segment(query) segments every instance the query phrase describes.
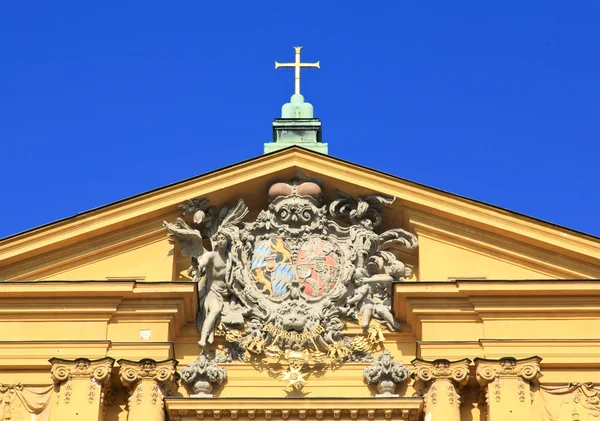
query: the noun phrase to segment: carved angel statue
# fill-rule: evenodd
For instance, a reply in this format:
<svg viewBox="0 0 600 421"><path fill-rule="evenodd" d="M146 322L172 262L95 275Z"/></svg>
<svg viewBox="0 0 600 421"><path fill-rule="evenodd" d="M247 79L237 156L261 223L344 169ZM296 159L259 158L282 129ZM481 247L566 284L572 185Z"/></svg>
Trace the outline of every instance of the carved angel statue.
<svg viewBox="0 0 600 421"><path fill-rule="evenodd" d="M212 251L206 250L203 245L200 231L191 227L179 217L176 224L171 224L165 221L164 225L169 232L169 238L180 245L182 255L191 256L192 266L188 272L194 274L194 278L198 284L199 308L197 324L201 337L198 343L203 347L213 342L215 326L222 315L225 306L229 311L238 311L238 307L231 300L231 275L232 271L231 246L239 237L237 226L249 211L241 198L235 207L226 214L210 239L212 244ZM228 314L223 317L229 320L239 320L239 318ZM202 218L195 217L193 221L197 224L202 223Z"/></svg>
<svg viewBox="0 0 600 421"><path fill-rule="evenodd" d="M357 286L352 297L348 298L347 305L357 304L362 317L361 327L367 328L372 318L386 325L391 332L400 329L400 324L394 317L391 310L391 298L389 290L393 278L386 274L378 274L370 276L365 269L358 269L357 272L358 279L356 280Z"/></svg>
<svg viewBox="0 0 600 421"><path fill-rule="evenodd" d="M353 276L356 287L352 296L348 298L343 312L347 314L356 313L356 308L362 316L361 327L367 328L372 318L386 325L391 332L400 329L400 323L394 318L391 308L391 286L393 281L403 281L412 274L412 271L391 252L385 249L396 246L412 250L418 246L418 240L414 234L399 228L386 231L379 235L375 242L368 244L378 249L369 256L366 262L366 267L358 266Z"/></svg>

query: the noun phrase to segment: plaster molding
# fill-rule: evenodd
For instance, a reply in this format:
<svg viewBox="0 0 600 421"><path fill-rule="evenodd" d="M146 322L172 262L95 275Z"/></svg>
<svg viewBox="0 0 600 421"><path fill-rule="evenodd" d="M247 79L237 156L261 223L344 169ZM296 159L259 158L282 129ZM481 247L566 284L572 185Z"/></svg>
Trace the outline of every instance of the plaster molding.
<svg viewBox="0 0 600 421"><path fill-rule="evenodd" d="M414 210L407 211L409 226L420 236L425 236L441 242L492 258L503 262L537 272L549 277L579 277L595 279L598 275L598 264L586 262L562 255L534 244L528 243L521 240L449 220L441 217Z"/></svg>
<svg viewBox="0 0 600 421"><path fill-rule="evenodd" d="M209 398L201 399L179 398L166 398L165 402L169 418L173 420L233 420L240 419L262 421L282 419L287 420L302 420L307 419L326 420L342 420L367 419L376 421L383 420L402 420L415 421L419 420L422 412L422 397L401 397L399 398L349 398L345 399L313 398L262 399L258 398Z"/></svg>
<svg viewBox="0 0 600 421"><path fill-rule="evenodd" d="M482 281L457 280L459 281L428 281L397 283L394 288L394 309L399 321L409 324L418 341L425 339L426 346L433 346L428 337L423 338L423 331L429 323L445 323L449 321L466 326L472 329L453 336L437 337L435 341L442 345L450 340L472 343L486 337L483 330L487 323L496 323L503 320L525 322L539 320L559 320L596 317L600 308L600 283L592 280L556 280ZM553 336L558 340L570 339L571 334L565 331L562 337ZM583 340L593 339L588 333L579 338ZM527 340L531 336L524 335L522 341ZM493 334L488 331L488 336ZM429 352L428 357L433 357Z"/></svg>
<svg viewBox="0 0 600 421"><path fill-rule="evenodd" d="M188 198L223 190L260 177L271 177L277 173L289 172L299 168L310 174L319 174L341 183L359 185L364 192L368 190L398 197L406 208L425 210L442 217L520 240L528 244L532 244L597 265L600 260L600 241L593 237L536 220L392 176L298 148L291 148L168 186L61 221L38 228L0 241L0 266L4 267L8 264L62 247L110 231L114 231L165 213L175 211L178 204Z"/></svg>
<svg viewBox="0 0 600 421"><path fill-rule="evenodd" d="M169 337L162 340L172 340L186 324L194 323L198 309L195 283L171 281L167 282L141 281L90 281L86 282L52 281L18 282L3 282L0 297L5 305L0 313L4 318L19 321L24 319L46 321L75 321L92 318L96 321L107 322L117 321L122 322L144 319L151 322L155 321L169 324Z"/></svg>

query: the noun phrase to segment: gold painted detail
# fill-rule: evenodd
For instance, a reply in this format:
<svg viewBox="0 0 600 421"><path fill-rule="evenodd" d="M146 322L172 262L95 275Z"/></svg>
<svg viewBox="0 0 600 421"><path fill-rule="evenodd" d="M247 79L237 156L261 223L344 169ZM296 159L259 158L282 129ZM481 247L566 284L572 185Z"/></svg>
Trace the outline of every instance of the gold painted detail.
<svg viewBox="0 0 600 421"><path fill-rule="evenodd" d="M301 46L296 46L298 47L294 47L295 51L295 62L291 63L283 63L275 62L275 69L282 68L295 68L295 94L300 94L300 68L320 68L320 61L313 63L302 63L300 59L300 52L302 48Z"/></svg>
<svg viewBox="0 0 600 421"><path fill-rule="evenodd" d="M216 330L216 335L224 337L226 341L233 344L237 343L242 344L245 349L245 358L249 358L253 355L265 355L267 363L274 365L281 364L282 380L288 382L288 388L300 390L308 380L304 376L314 371L315 366L333 366L341 364L351 355L353 350L363 353L369 354L383 348L382 343L385 339L381 326L372 320L365 332L365 336L356 336L349 342L341 340L328 345L327 352L320 351L314 340L326 330L323 326L319 325L310 331L301 333L282 329L277 327L271 323L266 324L262 330L270 334L272 340L266 341L262 336L246 335L237 329L230 329L221 323ZM303 346L304 351L297 351L289 349L283 349L277 345L280 339L294 341ZM304 374L302 370L309 370Z"/></svg>
<svg viewBox="0 0 600 421"><path fill-rule="evenodd" d="M367 329L366 336L357 336L353 337L351 343L352 349L360 352L369 353L369 354L375 352L380 348L384 348L382 344L385 339L381 326L377 323L370 323Z"/></svg>
<svg viewBox="0 0 600 421"><path fill-rule="evenodd" d="M267 332L273 335L275 339L272 341L276 342L279 337L299 342L304 345L308 345L310 341L314 340L314 338L324 332L325 330L322 326L318 326L311 331L302 333L293 332L284 330L277 327L270 323L269 323L264 326L263 331Z"/></svg>
<svg viewBox="0 0 600 421"><path fill-rule="evenodd" d="M299 390L303 388L304 384L306 381L303 374L300 372L301 368L296 368L290 364L288 370L283 372L283 376L282 381L287 381L290 388Z"/></svg>

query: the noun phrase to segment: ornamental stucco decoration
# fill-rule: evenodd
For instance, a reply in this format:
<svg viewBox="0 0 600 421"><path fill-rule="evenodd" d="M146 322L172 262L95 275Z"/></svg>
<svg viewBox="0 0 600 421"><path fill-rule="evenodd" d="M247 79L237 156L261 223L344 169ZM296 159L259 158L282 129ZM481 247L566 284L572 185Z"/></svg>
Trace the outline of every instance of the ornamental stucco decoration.
<svg viewBox="0 0 600 421"><path fill-rule="evenodd" d="M409 369L400 362L393 361L393 357L388 350L384 350L380 356L374 359L372 364L364 368L363 377L366 383L371 384L376 384L379 393L378 397L388 397L395 396L396 387L409 378L410 374Z"/></svg>
<svg viewBox="0 0 600 421"><path fill-rule="evenodd" d="M186 387L193 391L192 397L199 396L206 397L210 397L214 386L220 386L227 378L227 370L223 367L218 367L217 363L226 361L226 358L218 356L210 355L206 352L202 352L195 361L182 370L182 380Z"/></svg>
<svg viewBox="0 0 600 421"><path fill-rule="evenodd" d="M286 363L289 352L307 353L306 362L319 363L363 360L376 349L383 338L382 325L392 332L400 327L391 311L391 287L393 281L404 281L412 272L390 251L391 247L416 248L418 243L415 235L398 227L379 234L373 230L382 222L382 212L395 198L376 195L356 199L340 192L340 198L327 205L321 204L321 189L316 183L306 182L299 184L275 183L269 190L270 203L253 221L244 222L249 211L241 198L232 209L218 209L206 199L189 200L181 206L182 216L173 224L165 222L171 240L178 244L182 255L191 257L191 265L187 273L198 283L200 308L197 320L201 348L213 342L215 334L223 335L230 344L228 351L234 359L245 359L252 354L265 356ZM342 334L345 320L358 320L365 329L365 335L350 339ZM203 240L209 238L211 250L204 249ZM298 357L292 368L298 368Z"/></svg>

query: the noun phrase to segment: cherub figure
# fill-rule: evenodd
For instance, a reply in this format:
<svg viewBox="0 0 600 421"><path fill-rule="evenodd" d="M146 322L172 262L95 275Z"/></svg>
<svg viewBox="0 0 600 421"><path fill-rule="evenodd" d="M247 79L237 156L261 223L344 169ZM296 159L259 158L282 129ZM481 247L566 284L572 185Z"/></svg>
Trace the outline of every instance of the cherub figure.
<svg viewBox="0 0 600 421"><path fill-rule="evenodd" d="M225 301L229 303L230 296L231 260L230 252L232 242L237 232L235 225L249 212L241 199L235 208L229 212L211 239L213 250L209 251L204 248L202 242L202 237L199 231L186 224L182 219L178 219L177 224L163 223L169 231L169 237L174 241L178 242L184 255L190 256L192 261L192 272L198 284L198 293L200 306L197 319L197 325L201 336L198 344L203 347L208 343L212 343L214 339L214 331L218 320L222 313Z"/></svg>
<svg viewBox="0 0 600 421"><path fill-rule="evenodd" d="M390 275L384 274L378 274L369 276L365 269L357 270L356 277L356 282L359 286L354 290L354 295L347 300L347 305L357 304L362 315L362 320L361 327L365 328L369 326L371 319L374 318L387 326L390 331L394 331L400 329L400 323L394 317L391 311L391 299L388 291L388 287L391 283L393 279Z"/></svg>

